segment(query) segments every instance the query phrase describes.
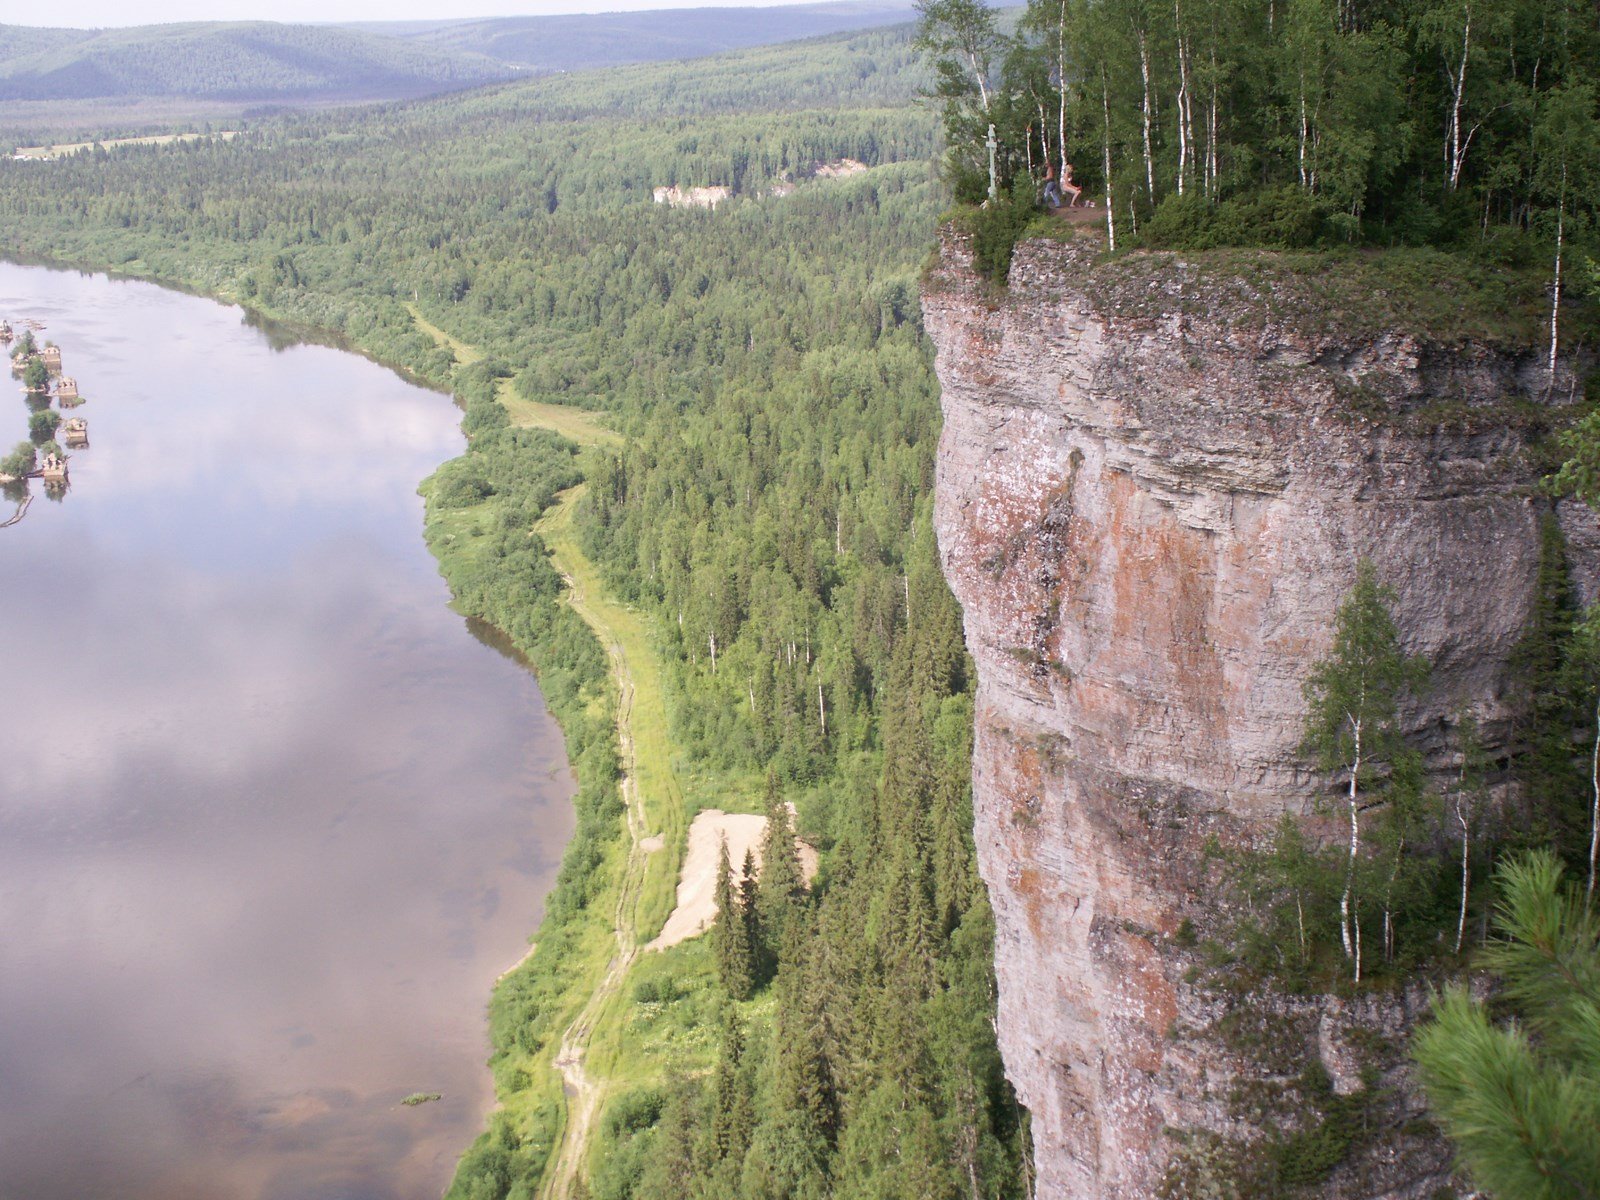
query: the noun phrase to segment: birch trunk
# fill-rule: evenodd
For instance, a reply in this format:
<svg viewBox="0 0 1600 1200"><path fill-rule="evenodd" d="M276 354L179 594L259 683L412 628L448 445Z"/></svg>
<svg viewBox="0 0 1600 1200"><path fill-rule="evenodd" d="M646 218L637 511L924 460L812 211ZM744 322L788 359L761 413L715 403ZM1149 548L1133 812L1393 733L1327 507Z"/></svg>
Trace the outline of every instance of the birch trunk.
<svg viewBox="0 0 1600 1200"><path fill-rule="evenodd" d="M1470 45L1471 17L1470 1L1465 7L1465 18L1460 60L1452 81L1452 103L1450 116L1447 124L1446 159L1449 181L1449 189L1454 192L1457 188L1469 138L1464 141L1462 137L1462 112L1464 105L1465 78L1467 70Z"/></svg>
<svg viewBox="0 0 1600 1200"><path fill-rule="evenodd" d="M981 68L976 53L968 52L969 63L975 79L980 90L981 105L983 111L986 116L990 115L991 111L990 97L987 89L984 72Z"/></svg>
<svg viewBox="0 0 1600 1200"><path fill-rule="evenodd" d="M1179 75L1180 80L1177 100L1178 114L1179 157L1177 175L1177 190L1179 195L1183 195L1191 160L1198 156L1193 141L1192 94L1188 45L1182 26L1181 0L1174 0L1174 15Z"/></svg>
<svg viewBox="0 0 1600 1200"><path fill-rule="evenodd" d="M1345 953L1354 962L1355 978L1358 983L1361 976L1359 933L1352 903L1355 874L1360 844L1358 797L1359 775L1362 763L1362 722L1352 718L1351 723L1354 740L1354 756L1351 764L1347 802L1350 831L1346 879L1340 904L1341 922L1341 936Z"/></svg>
<svg viewBox="0 0 1600 1200"><path fill-rule="evenodd" d="M1563 162L1560 194L1558 204L1558 219L1550 318L1550 345L1548 363L1547 390L1553 390L1555 384L1559 341L1558 337L1564 242L1564 206L1567 169Z"/></svg>
<svg viewBox="0 0 1600 1200"><path fill-rule="evenodd" d="M1067 164L1066 147L1066 115L1068 86L1065 69L1066 54L1065 45L1065 28L1067 9L1066 0L1061 1L1058 17L1058 46L1057 77L1059 92L1058 117L1058 135L1057 148L1059 157L1058 170L1058 179L1064 178Z"/></svg>
<svg viewBox="0 0 1600 1200"><path fill-rule="evenodd" d="M1591 778L1593 794L1591 813L1591 843L1589 853L1589 866L1586 893L1589 898L1593 898L1596 885L1597 858L1600 858L1600 699L1597 699L1595 716L1597 724L1597 730L1592 755Z"/></svg>
<svg viewBox="0 0 1600 1200"><path fill-rule="evenodd" d="M1103 146L1104 160L1105 202L1107 221L1108 247L1113 253L1116 248L1116 232L1114 210L1112 180L1111 131L1109 111L1109 96L1107 76L1102 68L1104 120L1105 121Z"/></svg>
<svg viewBox="0 0 1600 1200"><path fill-rule="evenodd" d="M1459 954L1463 946L1470 885L1470 818L1467 808L1465 785L1466 764L1464 755L1461 777L1458 781L1456 801L1456 818L1461 830L1461 883L1458 925L1454 951Z"/></svg>
<svg viewBox="0 0 1600 1200"><path fill-rule="evenodd" d="M1212 73L1207 129L1207 143L1206 192L1209 199L1216 200L1219 176L1218 151L1218 93L1216 60L1214 52L1211 57Z"/></svg>
<svg viewBox="0 0 1600 1200"><path fill-rule="evenodd" d="M1143 153L1147 177L1147 193L1152 205L1154 202L1153 161L1151 132L1152 122L1152 107L1149 60L1146 34L1142 30L1139 35L1139 47L1143 93L1142 97Z"/></svg>

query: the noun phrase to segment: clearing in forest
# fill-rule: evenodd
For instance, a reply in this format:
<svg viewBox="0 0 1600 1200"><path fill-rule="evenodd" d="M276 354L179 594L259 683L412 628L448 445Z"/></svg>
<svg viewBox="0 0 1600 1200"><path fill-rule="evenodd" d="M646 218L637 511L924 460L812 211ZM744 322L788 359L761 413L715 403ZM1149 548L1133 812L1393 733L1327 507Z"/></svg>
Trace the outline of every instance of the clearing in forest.
<svg viewBox="0 0 1600 1200"><path fill-rule="evenodd" d="M721 842L726 841L735 880L741 879L746 852L753 854L758 877L762 863L762 848L768 821L764 815L728 813L715 809L699 811L690 825L687 850L678 884L676 907L659 934L646 948L650 950L662 950L703 933L713 923L718 911L714 897ZM809 883L818 871L818 854L812 846L796 837L803 876ZM791 823L795 815L791 804Z"/></svg>

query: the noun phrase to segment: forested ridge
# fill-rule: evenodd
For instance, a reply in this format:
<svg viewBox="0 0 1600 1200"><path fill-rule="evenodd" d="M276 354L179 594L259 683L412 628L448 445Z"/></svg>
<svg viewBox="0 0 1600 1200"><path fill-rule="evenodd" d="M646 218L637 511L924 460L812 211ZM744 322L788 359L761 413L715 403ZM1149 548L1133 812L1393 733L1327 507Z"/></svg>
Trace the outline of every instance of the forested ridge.
<svg viewBox="0 0 1600 1200"><path fill-rule="evenodd" d="M577 533L614 588L651 615L667 670L670 718L690 805L779 812L785 798L823 859L818 880L753 896L745 982L718 968L725 931L641 959L623 1016L599 1048L633 1085L608 1096L587 1185L595 1196L1019 1196L1026 1138L994 1048L990 914L972 862L969 797L971 686L956 609L937 568L928 514L938 403L915 290L939 205L933 120L911 102L925 75L905 29L699 62L521 84L390 110L280 119L234 141L81 155L37 168L0 164L7 250L167 278L330 331L463 397L472 450L429 482L429 534L463 609L496 622L531 656L567 735L580 785L578 827L532 958L503 984L492 1007L496 1076L505 1105L460 1167L455 1196L534 1195L562 1120L551 1046L578 1003L571 982L602 952L622 832L604 655L568 607L533 527L557 491L587 477ZM494 395L509 380L513 397L605 408L630 436L620 452L574 450L550 433L514 428ZM652 187L728 185L737 195L714 213L652 204ZM412 323L407 303L487 357L461 369ZM812 178L815 167L849 157L870 168L846 179Z"/></svg>
<svg viewBox="0 0 1600 1200"><path fill-rule="evenodd" d="M75 99L130 96L170 96L265 99L337 95L360 97L415 95L469 86L509 75L508 67L485 56L348 29L261 21L184 23L100 30L50 29L0 25L0 101Z"/></svg>
<svg viewBox="0 0 1600 1200"><path fill-rule="evenodd" d="M565 70L694 57L754 46L905 22L911 15L907 0L844 0L840 2L757 8L727 7L532 16L453 21L362 23L353 27L487 56L512 64L546 70Z"/></svg>

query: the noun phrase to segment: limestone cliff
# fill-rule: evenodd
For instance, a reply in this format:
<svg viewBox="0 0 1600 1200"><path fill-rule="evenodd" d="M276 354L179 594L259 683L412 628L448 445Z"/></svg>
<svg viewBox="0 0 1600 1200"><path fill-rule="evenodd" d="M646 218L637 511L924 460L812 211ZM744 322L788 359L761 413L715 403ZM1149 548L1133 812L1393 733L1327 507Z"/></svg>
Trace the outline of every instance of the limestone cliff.
<svg viewBox="0 0 1600 1200"><path fill-rule="evenodd" d="M1398 592L1397 617L1409 650L1434 663L1433 687L1404 714L1413 737L1444 767L1444 719L1464 706L1475 710L1492 750L1505 750L1507 657L1526 620L1538 558L1541 464L1529 448L1548 406L1571 398L1566 375L1551 394L1534 356L1340 319L1317 276L1255 274L1158 255L1096 266L1096 243L1021 245L1005 293L981 284L960 236L947 235L923 296L944 396L936 517L945 570L962 605L979 679L974 777L978 852L996 911L1001 1044L1009 1074L1032 1115L1039 1195L1050 1200L1227 1195L1242 1158L1270 1132L1315 1131L1317 1080L1377 1097L1349 1160L1313 1180L1310 1195L1430 1198L1448 1179L1448 1152L1422 1115L1405 1067L1402 1035L1426 1004L1421 992L1334 996L1230 995L1208 978L1188 933L1217 934L1226 920L1205 842L1247 843L1285 811L1310 812L1323 781L1298 754L1307 670L1327 650L1335 608L1365 556ZM1575 546L1596 544L1587 511L1562 512Z"/></svg>

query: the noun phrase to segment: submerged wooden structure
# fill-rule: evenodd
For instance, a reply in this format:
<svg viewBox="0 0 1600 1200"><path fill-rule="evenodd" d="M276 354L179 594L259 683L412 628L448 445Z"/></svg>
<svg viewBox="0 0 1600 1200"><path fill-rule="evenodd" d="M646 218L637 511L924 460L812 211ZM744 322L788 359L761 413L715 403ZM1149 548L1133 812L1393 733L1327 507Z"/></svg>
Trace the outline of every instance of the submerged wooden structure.
<svg viewBox="0 0 1600 1200"><path fill-rule="evenodd" d="M67 478L67 459L63 456L59 456L53 453L48 453L40 460L37 475L47 482L55 481L64 482Z"/></svg>
<svg viewBox="0 0 1600 1200"><path fill-rule="evenodd" d="M43 362L52 375L60 375L62 370L62 359L60 347L53 345L46 345L38 352L38 356Z"/></svg>
<svg viewBox="0 0 1600 1200"><path fill-rule="evenodd" d="M64 404L71 403L81 403L81 398L75 378L62 375L57 382L55 394L57 399Z"/></svg>
<svg viewBox="0 0 1600 1200"><path fill-rule="evenodd" d="M64 422L61 429L65 443L69 446L86 446L88 442L88 425L86 419L79 417L73 417Z"/></svg>

